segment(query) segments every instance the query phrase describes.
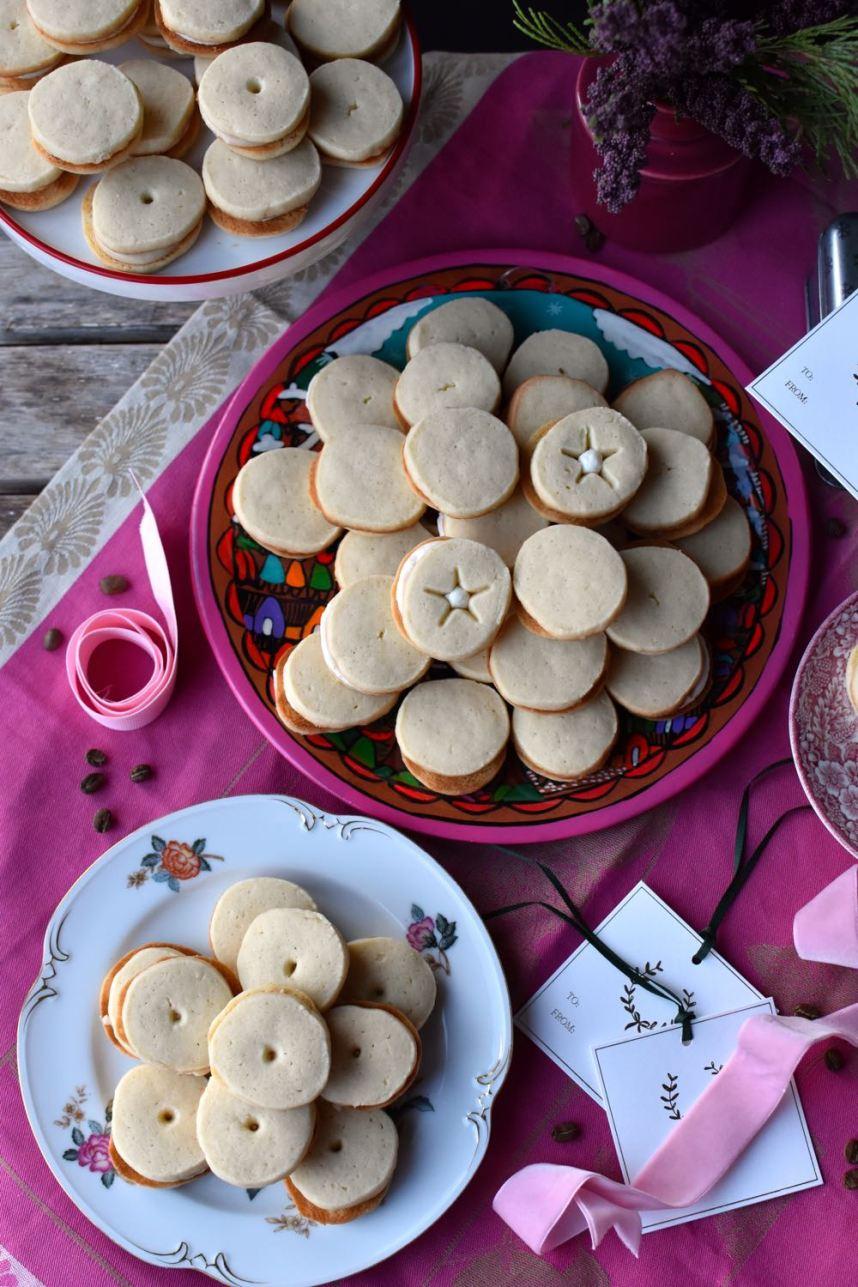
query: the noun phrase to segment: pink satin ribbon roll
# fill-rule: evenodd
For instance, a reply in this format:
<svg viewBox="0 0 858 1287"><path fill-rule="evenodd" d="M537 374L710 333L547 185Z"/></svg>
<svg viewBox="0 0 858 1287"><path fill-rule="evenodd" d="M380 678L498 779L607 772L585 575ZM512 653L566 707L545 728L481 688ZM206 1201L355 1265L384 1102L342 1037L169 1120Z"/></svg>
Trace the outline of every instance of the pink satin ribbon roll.
<svg viewBox="0 0 858 1287"><path fill-rule="evenodd" d="M66 672L71 689L80 706L93 719L105 727L116 731L131 731L149 724L161 714L172 696L176 677L178 633L176 614L167 560L153 511L141 491L143 513L139 529L145 564L152 593L166 623L166 628L148 613L129 608L109 608L95 613L78 626L70 638L66 652ZM151 675L139 690L121 698L111 699L104 684L97 691L91 680L93 657L99 648L110 643L119 643L138 649L151 664Z"/></svg>
<svg viewBox="0 0 858 1287"><path fill-rule="evenodd" d="M856 1003L815 1021L772 1015L753 1016L742 1025L733 1055L629 1186L587 1170L551 1164L532 1164L513 1175L494 1196L494 1210L535 1253L542 1255L588 1228L594 1249L612 1227L628 1249L637 1256L641 1237L640 1211L684 1208L697 1202L722 1178L775 1112L802 1057L815 1045L839 1037L858 1047L858 1007ZM823 890L795 916L796 950L808 959L858 966L858 868L853 867Z"/></svg>

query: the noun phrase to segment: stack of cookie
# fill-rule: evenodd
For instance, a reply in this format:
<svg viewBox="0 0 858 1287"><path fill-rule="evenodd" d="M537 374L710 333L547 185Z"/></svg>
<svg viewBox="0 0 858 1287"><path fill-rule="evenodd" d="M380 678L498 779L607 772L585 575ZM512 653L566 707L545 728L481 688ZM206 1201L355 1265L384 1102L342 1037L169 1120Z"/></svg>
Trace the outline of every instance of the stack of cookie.
<svg viewBox="0 0 858 1287"><path fill-rule="evenodd" d="M696 708L711 682L710 652L700 632L712 599L735 591L748 569L751 541L745 512L727 493L722 468L713 456L714 422L709 404L689 377L668 369L635 381L608 406L609 363L591 338L559 330L535 331L516 347L509 317L485 298L463 297L429 310L410 329L402 372L368 354L337 357L312 377L306 407L323 446L319 454L293 448L259 454L241 469L232 494L236 517L253 539L278 554L310 554L339 543L334 568L340 591L325 608L318 630L279 657L273 680L279 718L293 733L308 736L370 724L399 704L395 731L403 760L417 780L436 793L461 794L483 787L501 768L510 736L521 761L533 772L561 782L581 780L604 766L619 732L617 705L642 718L659 719ZM451 666L456 678L425 677L434 662Z"/></svg>
<svg viewBox="0 0 858 1287"><path fill-rule="evenodd" d="M20 210L46 210L70 197L81 175L106 175L85 193L82 209L85 238L96 259L117 271L154 273L188 251L200 233L207 204L214 223L231 235L259 238L284 234L301 223L322 181L322 165L372 167L384 162L402 127L403 103L393 80L372 61L386 57L397 44L401 23L399 0L294 0L286 13L290 34L272 20L267 0L76 0L0 0L0 137L0 201ZM94 56L138 36L147 55L113 65ZM203 122L215 137L202 158L202 178L182 160L196 144ZM194 57L199 94L187 75L162 60Z"/></svg>
<svg viewBox="0 0 858 1287"><path fill-rule="evenodd" d="M300 1213L320 1223L342 1224L376 1208L388 1190L397 1162L398 1136L392 1118L383 1111L413 1083L421 1063L420 1029L434 1008L437 988L431 967L403 939L365 938L348 943L303 888L285 879L258 876L230 886L214 906L209 928L211 958L176 944L150 942L126 954L107 972L98 1005L105 1033L121 1052L141 1061L121 1078L114 1093L110 1150L114 1169L127 1181L149 1187L176 1187L209 1170L230 1184L254 1190L282 1179Z"/></svg>

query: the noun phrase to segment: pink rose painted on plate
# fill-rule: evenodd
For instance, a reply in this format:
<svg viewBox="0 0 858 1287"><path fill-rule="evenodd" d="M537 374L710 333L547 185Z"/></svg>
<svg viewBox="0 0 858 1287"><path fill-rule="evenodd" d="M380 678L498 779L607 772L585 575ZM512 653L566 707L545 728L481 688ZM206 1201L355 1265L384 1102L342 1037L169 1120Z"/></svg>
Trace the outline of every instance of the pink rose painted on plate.
<svg viewBox="0 0 858 1287"><path fill-rule="evenodd" d="M411 912L411 922L406 931L407 940L412 948L423 955L432 968L450 974L450 968L447 952L457 940L456 922L448 920L442 913L438 913L433 917L426 914L422 907L412 903Z"/></svg>

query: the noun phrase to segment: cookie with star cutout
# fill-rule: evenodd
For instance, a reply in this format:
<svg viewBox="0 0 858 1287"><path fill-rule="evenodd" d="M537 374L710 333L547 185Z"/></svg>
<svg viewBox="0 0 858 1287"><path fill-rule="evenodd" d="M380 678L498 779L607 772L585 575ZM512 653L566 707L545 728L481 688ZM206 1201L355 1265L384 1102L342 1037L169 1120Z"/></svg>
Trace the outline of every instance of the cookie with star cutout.
<svg viewBox="0 0 858 1287"><path fill-rule="evenodd" d="M393 612L397 626L418 650L439 660L452 661L473 656L491 643L498 633L508 612L511 600L511 580L509 570L497 552L476 542L461 538L434 538L417 547L404 558L393 581Z"/></svg>
<svg viewBox="0 0 858 1287"><path fill-rule="evenodd" d="M529 444L529 469L523 485L524 495L544 517L554 521L595 527L618 515L636 495L647 473L647 444L642 434L620 414L606 407L594 407L572 413L538 431Z"/></svg>

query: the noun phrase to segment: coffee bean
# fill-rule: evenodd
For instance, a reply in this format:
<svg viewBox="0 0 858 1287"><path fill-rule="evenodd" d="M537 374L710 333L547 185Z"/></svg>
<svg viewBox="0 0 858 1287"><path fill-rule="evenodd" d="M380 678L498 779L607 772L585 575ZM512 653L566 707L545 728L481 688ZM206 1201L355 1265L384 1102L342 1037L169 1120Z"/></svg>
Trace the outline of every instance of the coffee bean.
<svg viewBox="0 0 858 1287"><path fill-rule="evenodd" d="M101 834L107 831L113 826L113 817L111 812L108 808L104 808L97 811L93 819L93 825L95 830Z"/></svg>
<svg viewBox="0 0 858 1287"><path fill-rule="evenodd" d="M821 1010L813 1004L801 1004L795 1007L794 1016L810 1020L817 1020L821 1015Z"/></svg>
<svg viewBox="0 0 858 1287"><path fill-rule="evenodd" d="M52 627L47 630L43 637L43 648L47 651L51 652L57 650L60 646L63 640L62 632L58 628Z"/></svg>
<svg viewBox="0 0 858 1287"><path fill-rule="evenodd" d="M557 1142L570 1142L576 1140L581 1135L581 1128L576 1122L566 1121L558 1124L554 1126L551 1133L553 1139Z"/></svg>
<svg viewBox="0 0 858 1287"><path fill-rule="evenodd" d="M129 584L126 578L121 575L112 575L103 577L98 584L102 592L106 595L111 596L120 594L127 590Z"/></svg>
<svg viewBox="0 0 858 1287"><path fill-rule="evenodd" d="M92 794L100 790L103 786L106 780L104 774L98 771L86 775L80 784L81 790L87 794Z"/></svg>
<svg viewBox="0 0 858 1287"><path fill-rule="evenodd" d="M845 1061L843 1053L838 1048L831 1048L825 1052L824 1061L827 1067L833 1071L838 1071L843 1068Z"/></svg>
<svg viewBox="0 0 858 1287"><path fill-rule="evenodd" d="M851 1164L858 1164L858 1138L850 1139L845 1147L844 1153L846 1160Z"/></svg>
<svg viewBox="0 0 858 1287"><path fill-rule="evenodd" d="M108 756L103 751L97 748L92 748L86 752L85 758L87 763L95 767L101 767L106 764Z"/></svg>
<svg viewBox="0 0 858 1287"><path fill-rule="evenodd" d="M843 1181L845 1187L850 1190L858 1190L858 1166L848 1171L844 1174Z"/></svg>
<svg viewBox="0 0 858 1287"><path fill-rule="evenodd" d="M153 775L153 770L150 765L143 763L133 767L130 773L131 781L135 783L141 783L150 779Z"/></svg>

